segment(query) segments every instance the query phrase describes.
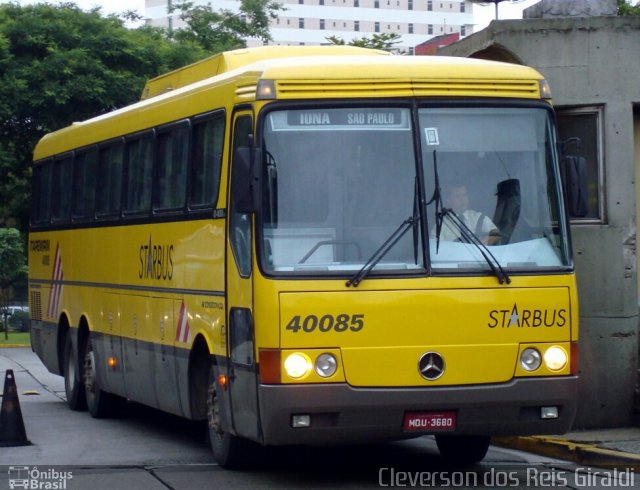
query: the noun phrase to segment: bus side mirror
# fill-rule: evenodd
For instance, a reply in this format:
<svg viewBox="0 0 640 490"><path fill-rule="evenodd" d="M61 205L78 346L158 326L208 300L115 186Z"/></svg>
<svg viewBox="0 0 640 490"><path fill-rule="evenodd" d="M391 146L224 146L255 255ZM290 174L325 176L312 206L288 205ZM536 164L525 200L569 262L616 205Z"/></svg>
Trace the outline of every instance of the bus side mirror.
<svg viewBox="0 0 640 490"><path fill-rule="evenodd" d="M261 150L255 148L245 147L239 147L234 150L230 193L231 191L231 203L234 211L241 213L252 213L258 211L259 197L259 186L260 176L259 172L261 159Z"/></svg>

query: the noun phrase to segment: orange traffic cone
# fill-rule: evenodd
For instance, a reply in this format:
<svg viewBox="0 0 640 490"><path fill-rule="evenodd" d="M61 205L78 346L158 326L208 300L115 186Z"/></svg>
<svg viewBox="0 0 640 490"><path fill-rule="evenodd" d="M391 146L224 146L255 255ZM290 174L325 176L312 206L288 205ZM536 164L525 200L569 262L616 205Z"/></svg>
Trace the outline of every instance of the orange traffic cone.
<svg viewBox="0 0 640 490"><path fill-rule="evenodd" d="M31 444L27 437L19 402L13 370L7 370L6 372L2 402L0 410L0 447L18 446L22 446Z"/></svg>

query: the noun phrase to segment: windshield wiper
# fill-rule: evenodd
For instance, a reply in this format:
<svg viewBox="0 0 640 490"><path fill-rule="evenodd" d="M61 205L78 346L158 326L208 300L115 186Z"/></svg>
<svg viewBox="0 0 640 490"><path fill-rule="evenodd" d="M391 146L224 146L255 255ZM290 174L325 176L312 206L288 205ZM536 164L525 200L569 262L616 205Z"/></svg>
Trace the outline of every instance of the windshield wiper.
<svg viewBox="0 0 640 490"><path fill-rule="evenodd" d="M416 226L419 220L419 218L415 215L406 219L372 255L365 263L363 267L352 277L345 283L347 287L352 286L357 287L360 283L380 261L395 245L404 235L408 230Z"/></svg>
<svg viewBox="0 0 640 490"><path fill-rule="evenodd" d="M420 217L419 202L419 184L417 175L415 179L414 192L414 197L413 220L419 221ZM417 227L414 222L413 231L413 238L414 260L416 266L418 265L419 243L419 234L420 230L418 226Z"/></svg>
<svg viewBox="0 0 640 490"><path fill-rule="evenodd" d="M451 208L443 208L436 218L441 225L445 217L448 217L448 221L456 227L460 232L462 241L472 244L477 248L498 279L500 284L510 284L512 280L496 258L482 241L458 216Z"/></svg>

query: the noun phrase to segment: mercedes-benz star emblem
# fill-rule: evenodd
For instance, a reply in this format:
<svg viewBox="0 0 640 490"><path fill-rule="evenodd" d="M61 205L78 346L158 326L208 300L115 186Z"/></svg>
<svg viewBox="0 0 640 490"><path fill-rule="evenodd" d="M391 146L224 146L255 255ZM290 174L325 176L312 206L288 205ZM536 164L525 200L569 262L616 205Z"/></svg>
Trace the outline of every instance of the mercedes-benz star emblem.
<svg viewBox="0 0 640 490"><path fill-rule="evenodd" d="M443 357L439 354L435 352L427 352L421 356L418 365L418 369L421 376L430 381L436 380L444 374L445 368L445 363Z"/></svg>

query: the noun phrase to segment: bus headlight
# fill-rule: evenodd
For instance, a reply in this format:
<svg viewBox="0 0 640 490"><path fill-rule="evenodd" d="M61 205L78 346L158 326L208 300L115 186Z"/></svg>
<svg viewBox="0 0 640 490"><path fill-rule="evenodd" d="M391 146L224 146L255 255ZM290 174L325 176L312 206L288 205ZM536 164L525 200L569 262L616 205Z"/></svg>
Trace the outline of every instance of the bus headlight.
<svg viewBox="0 0 640 490"><path fill-rule="evenodd" d="M286 372L289 377L296 379L306 376L310 371L312 367L312 363L308 356L302 353L292 353L285 359L284 366Z"/></svg>
<svg viewBox="0 0 640 490"><path fill-rule="evenodd" d="M558 371L563 369L566 365L568 361L568 357L566 351L562 348L558 346L552 346L545 351L544 356L544 361L547 368L552 371Z"/></svg>
<svg viewBox="0 0 640 490"><path fill-rule="evenodd" d="M540 354L538 350L533 348L527 348L522 352L520 360L522 367L527 371L535 371L540 367L542 359Z"/></svg>
<svg viewBox="0 0 640 490"><path fill-rule="evenodd" d="M337 359L331 354L326 353L319 355L315 362L315 371L319 376L327 378L331 376L336 373L337 367Z"/></svg>

